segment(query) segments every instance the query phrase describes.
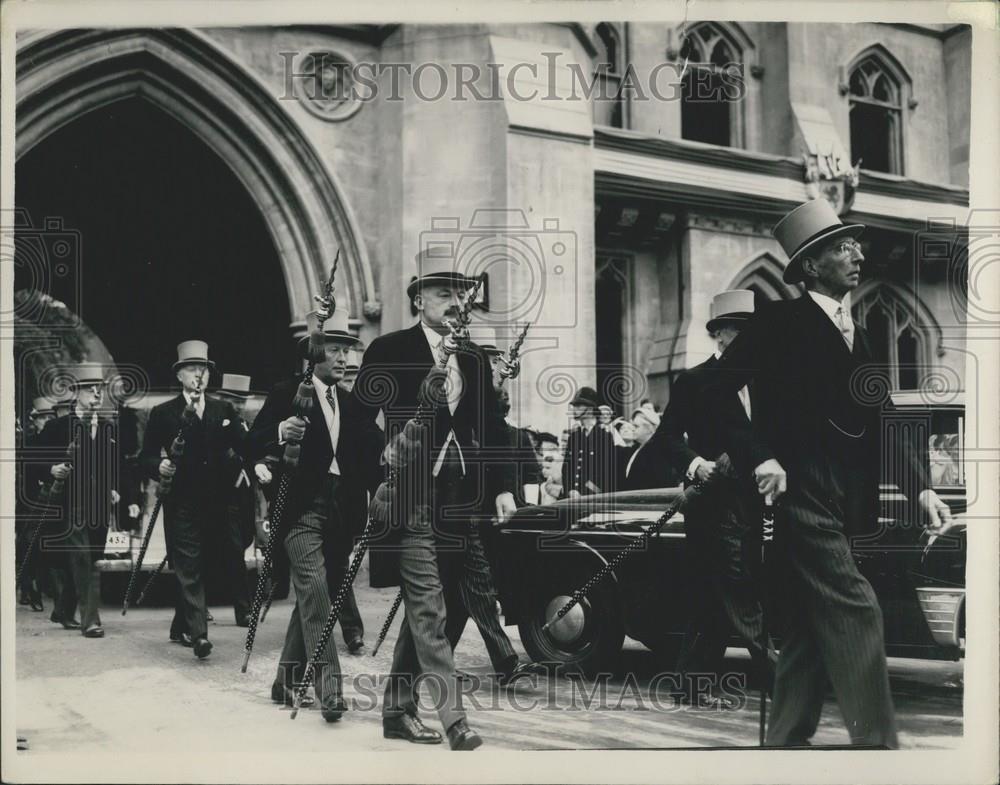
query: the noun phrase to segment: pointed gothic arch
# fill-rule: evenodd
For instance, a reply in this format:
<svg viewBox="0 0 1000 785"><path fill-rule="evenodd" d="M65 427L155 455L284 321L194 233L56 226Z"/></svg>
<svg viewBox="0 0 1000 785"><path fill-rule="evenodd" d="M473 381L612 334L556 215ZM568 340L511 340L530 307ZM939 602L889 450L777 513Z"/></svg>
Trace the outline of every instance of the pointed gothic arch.
<svg viewBox="0 0 1000 785"><path fill-rule="evenodd" d="M786 300L798 298L802 292L800 285L785 284L782 279L784 265L770 252L764 251L753 256L743 264L727 288L732 289L748 289L754 291L758 305L762 301Z"/></svg>
<svg viewBox="0 0 1000 785"><path fill-rule="evenodd" d="M73 30L27 34L19 43L17 62L16 154L18 158L54 132L94 109L135 97L149 101L184 124L223 159L247 189L259 209L277 248L288 293L293 332L304 328L305 315L314 307L313 297L321 279L327 275L337 249L341 250L340 269L346 271L346 284L338 288L351 313L353 329L357 330L362 313L374 319L381 313L374 276L358 225L339 183L300 128L261 81L200 31L173 28Z"/></svg>

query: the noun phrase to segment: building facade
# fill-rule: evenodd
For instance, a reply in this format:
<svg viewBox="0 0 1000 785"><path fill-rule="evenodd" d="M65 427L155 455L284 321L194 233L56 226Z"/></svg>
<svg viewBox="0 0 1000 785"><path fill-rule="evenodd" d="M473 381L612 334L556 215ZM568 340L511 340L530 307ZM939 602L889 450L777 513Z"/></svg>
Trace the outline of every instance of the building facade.
<svg viewBox="0 0 1000 785"><path fill-rule="evenodd" d="M302 333L318 285L339 251L337 297L363 341L413 322L405 292L418 250L436 248L468 273L488 275L478 322L506 329L509 341L530 321L520 377L511 384L515 420L558 433L576 385L591 384L625 416L645 397L666 404L672 377L708 356L714 347L704 329L711 297L720 290L746 287L771 300L800 294L780 281L785 258L769 229L784 212L808 198L829 198L846 221L864 223L865 280L852 299L855 316L873 334L894 390L917 390L942 377L950 389L965 389L964 277L960 259L968 202L971 30L959 25L692 22L684 25L643 23L80 30L20 34L17 65L17 196L35 221L58 214L83 239L76 294L53 291L90 326L118 365L169 368L173 346L196 331L207 337L223 369L253 375L259 388L296 368L293 339ZM139 214L133 194L110 194L123 171L106 171L98 182L71 179L97 147L137 145L144 165L162 164L143 184L167 182L163 203L152 190ZM76 224L53 195L77 189L79 205L120 200ZM233 196L206 196L213 165L234 183ZM189 233L201 244L180 245ZM114 251L127 241L128 258Z"/></svg>

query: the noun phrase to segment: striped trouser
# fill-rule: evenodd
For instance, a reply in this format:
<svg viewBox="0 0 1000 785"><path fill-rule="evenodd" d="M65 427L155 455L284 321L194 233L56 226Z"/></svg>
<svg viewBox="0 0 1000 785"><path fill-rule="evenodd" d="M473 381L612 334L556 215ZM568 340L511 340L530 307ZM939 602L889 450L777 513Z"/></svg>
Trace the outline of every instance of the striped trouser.
<svg viewBox="0 0 1000 785"><path fill-rule="evenodd" d="M295 603L289 623L280 659L277 681L288 686L298 680L308 661L313 655L330 611L330 602L324 557L324 533L339 522L332 522L328 519L337 512L334 500L338 478L329 474L305 510L289 529L284 541L284 546L289 558L291 580L295 595ZM341 695L341 671L336 648L332 636L321 656L315 679L317 698L322 705L332 705Z"/></svg>
<svg viewBox="0 0 1000 785"><path fill-rule="evenodd" d="M852 743L899 747L885 653L882 613L873 589L857 568L843 527L861 493L856 468L823 455L800 461L789 475L789 489L779 503L775 534L785 572L785 593L792 603L777 665L775 690L766 743L777 746L805 744L817 729L829 677Z"/></svg>
<svg viewBox="0 0 1000 785"><path fill-rule="evenodd" d="M477 626L485 644L494 670L499 673L507 673L512 670L518 659L513 647L500 622L497 610L497 596L490 569L479 533L474 530L462 535L463 546L461 550L439 550L438 560L447 611L446 634L453 648L457 646L470 616Z"/></svg>

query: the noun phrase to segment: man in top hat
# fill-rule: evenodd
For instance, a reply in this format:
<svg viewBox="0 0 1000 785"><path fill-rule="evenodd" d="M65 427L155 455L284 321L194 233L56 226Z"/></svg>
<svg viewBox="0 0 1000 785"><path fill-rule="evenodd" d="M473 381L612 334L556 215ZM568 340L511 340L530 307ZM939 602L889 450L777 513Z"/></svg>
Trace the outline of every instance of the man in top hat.
<svg viewBox="0 0 1000 785"><path fill-rule="evenodd" d="M314 364L312 378L313 393L311 413L306 419L299 416L293 404L303 375L281 381L271 390L249 433L246 458L257 463L266 456L279 457L289 443L301 447L297 467L291 476L284 517L277 525L289 561L295 601L272 690L273 701L290 705L329 615L332 597L343 581L358 521L364 520L367 490L379 477L378 460L382 444L381 431L365 418L348 391L339 386L350 351L361 343L348 332L347 310L337 309L323 326L323 360ZM348 707L343 698L338 652L331 638L315 675L315 692L325 721L338 721ZM274 485L280 483L284 465L274 461ZM308 335L300 340L300 349L307 358L310 340ZM309 315L310 332L316 329L316 313ZM340 622L347 628L347 617Z"/></svg>
<svg viewBox="0 0 1000 785"><path fill-rule="evenodd" d="M676 668L684 678L682 698L702 707L717 707L728 700L704 675L720 678L727 644L733 629L739 634L751 654L757 676L768 686L774 674L763 626L763 612L755 582L747 566L753 562L754 544L759 549L760 506L755 486L746 476L738 478L732 470L720 422L727 417L749 427L754 410L749 389L745 386L720 399L710 393L719 360L754 312L754 293L749 290L724 291L713 298L706 328L717 345L716 352L702 363L680 374L672 385L671 396L659 426L644 452L661 460L661 473L665 479L669 467L688 484L712 481L711 488L691 502L685 510L685 540L694 602Z"/></svg>
<svg viewBox="0 0 1000 785"><path fill-rule="evenodd" d="M18 492L16 506L16 564L25 564L20 583L18 603L22 605L30 605L33 611L44 611L40 587L43 582L44 565L38 549L39 545L36 539L29 556L27 552L38 519L26 512L30 502L37 499L39 489L36 482L28 482L21 469L28 463L19 459L16 464ZM46 425L55 418L54 400L46 397L35 397L27 422L27 426L20 434L17 450L29 452Z"/></svg>
<svg viewBox="0 0 1000 785"><path fill-rule="evenodd" d="M255 477L251 468L236 449L230 447L226 453L228 492L225 521L209 530L208 553L213 555L205 562L216 567L207 576L210 583L224 582L224 594L232 598L236 626L249 627L250 596L244 554L255 534L256 496ZM248 434L249 428L245 418L246 403L252 397L250 376L224 373L220 387L215 391L215 395L231 404L238 419L239 428Z"/></svg>
<svg viewBox="0 0 1000 785"><path fill-rule="evenodd" d="M34 435L40 434L46 425L56 417L55 407L56 401L50 398L42 396L34 399L32 408L29 415L32 428Z"/></svg>
<svg viewBox="0 0 1000 785"><path fill-rule="evenodd" d="M44 526L40 548L56 574L56 601L52 620L67 629L80 629L86 638L100 638L104 636L100 615L100 574L93 565L103 555L109 524L117 516L138 515L138 485L127 464L127 445L135 443L135 434L122 434L115 419L103 406L105 399L105 375L101 363L83 362L73 369L72 393L74 402L72 411L49 422L33 445L53 457L52 463L41 466L36 481L61 481L64 489L59 498L50 498L50 504L58 506L60 514ZM78 605L80 612L79 623L74 617Z"/></svg>
<svg viewBox="0 0 1000 785"><path fill-rule="evenodd" d="M570 410L576 426L569 433L563 460L563 487L569 499L590 494L611 492L615 490L617 454L614 439L610 432L598 424L597 411L600 403L596 391L592 388L583 385L570 402Z"/></svg>
<svg viewBox="0 0 1000 785"><path fill-rule="evenodd" d="M777 746L807 744L817 727L829 678L852 742L897 748L898 741L884 648L882 613L871 586L858 570L850 547L853 537L878 535L879 478L896 484L927 523L934 527L951 517L946 506L930 488L927 469L903 440L889 444L894 435L883 428L882 415L892 403L856 392L867 388L863 375L873 359L865 331L851 319L848 295L859 284L864 257L857 239L864 226L843 224L826 200L820 199L796 207L773 228L774 236L790 258L783 277L786 283L804 283L807 294L795 300L774 303L754 316L721 358L718 393L723 398L750 384L753 391L751 419L727 418L723 441L739 472L756 480L759 494L776 502L774 541L789 609L787 628L783 633L766 744Z"/></svg>
<svg viewBox="0 0 1000 785"><path fill-rule="evenodd" d="M211 654L212 644L208 639L205 582L205 554L218 529L227 527L227 507L232 480L229 450L240 451L246 433L231 402L204 394L214 362L208 358L208 344L200 339L179 343L173 370L182 388L179 395L151 409L139 458L145 474L152 479L172 477L172 487L163 502L164 528L168 554L178 581L177 603L170 629L170 640L192 647L197 658L203 659ZM196 418L184 431L185 452L176 465L169 457L172 443L182 428L184 410L191 404Z"/></svg>
<svg viewBox="0 0 1000 785"><path fill-rule="evenodd" d="M420 723L413 683L423 673L452 749L467 750L480 746L481 739L467 724L456 679L452 650L469 616L469 607L482 600L464 574L485 563L481 541L471 520L482 514L504 520L514 511L513 479L502 458L488 467L479 450L509 451L507 432L497 404L489 356L475 344L448 354L446 347L455 348L444 319L456 319L472 280L456 271L452 259L436 257L430 249L417 256L417 272L406 291L420 320L413 327L378 337L367 349L353 394L372 423L381 410L385 418L388 464L402 470L398 516L371 546L371 583L377 587L401 583L405 609L383 707L383 735L419 743L440 743L441 735ZM400 432L418 408L418 397L427 374L447 356L445 393L432 400L433 421L422 429L421 458L409 464L398 447Z"/></svg>

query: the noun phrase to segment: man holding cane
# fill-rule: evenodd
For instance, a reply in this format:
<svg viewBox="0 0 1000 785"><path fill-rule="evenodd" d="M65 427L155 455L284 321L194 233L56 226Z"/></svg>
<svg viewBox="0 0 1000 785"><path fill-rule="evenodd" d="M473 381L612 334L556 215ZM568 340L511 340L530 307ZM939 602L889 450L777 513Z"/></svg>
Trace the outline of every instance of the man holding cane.
<svg viewBox="0 0 1000 785"><path fill-rule="evenodd" d="M880 474L883 468L911 501L915 499L932 527L951 517L947 507L929 488L928 474L908 445L883 446L881 413L892 405L886 400L872 400L864 381L873 361L864 330L851 320L848 294L859 285L863 256L856 238L865 227L843 224L828 203L821 198L796 207L774 227L774 236L790 257L783 281L804 284L808 292L797 300L774 303L758 312L721 358L715 393L723 398L752 383L754 391L754 416L748 424L732 416L725 421L724 444L741 475L753 475L760 494L776 504L774 542L790 607L777 667L773 706L765 743L770 746L807 745L817 728L829 677L853 744L899 747L885 654L881 610L869 582L860 574L851 551L851 538L876 532Z"/></svg>

